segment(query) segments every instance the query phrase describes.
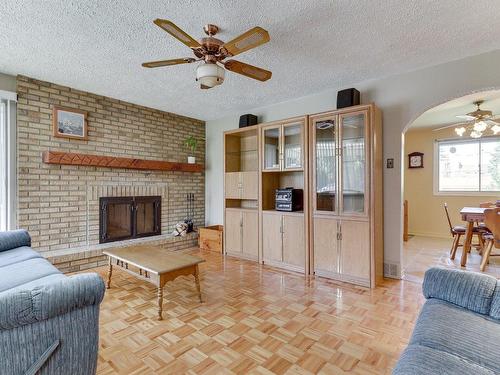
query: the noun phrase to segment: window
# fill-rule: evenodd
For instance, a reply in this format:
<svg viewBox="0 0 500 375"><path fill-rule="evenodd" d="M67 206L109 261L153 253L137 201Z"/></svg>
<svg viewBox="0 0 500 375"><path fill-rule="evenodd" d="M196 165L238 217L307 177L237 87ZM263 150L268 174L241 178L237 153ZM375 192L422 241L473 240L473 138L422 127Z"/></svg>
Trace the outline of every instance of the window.
<svg viewBox="0 0 500 375"><path fill-rule="evenodd" d="M15 106L16 94L0 90L0 231L15 228L15 201L16 181L15 158L15 114L16 108Z"/></svg>
<svg viewBox="0 0 500 375"><path fill-rule="evenodd" d="M435 157L437 170L437 188L438 192L465 192L488 193L496 193L500 192L500 137L486 137L486 138L466 140L456 140L438 141L437 144Z"/></svg>
<svg viewBox="0 0 500 375"><path fill-rule="evenodd" d="M7 229L7 162L6 158L7 156L6 149L7 151L6 142L6 130L7 106L5 101L0 99L0 231L3 231Z"/></svg>

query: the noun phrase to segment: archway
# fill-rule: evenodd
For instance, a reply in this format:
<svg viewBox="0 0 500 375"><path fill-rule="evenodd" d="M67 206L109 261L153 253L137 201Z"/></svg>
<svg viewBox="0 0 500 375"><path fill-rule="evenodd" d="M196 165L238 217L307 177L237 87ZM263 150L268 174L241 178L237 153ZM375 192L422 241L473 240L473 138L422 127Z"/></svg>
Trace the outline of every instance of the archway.
<svg viewBox="0 0 500 375"><path fill-rule="evenodd" d="M482 110L490 110L495 114L500 114L500 90L486 90L472 93L440 103L430 108L409 123L403 130L402 149L402 200L401 204L403 219L401 238L401 265L403 278L412 281L421 281L426 269L435 265L460 268L460 249L455 260L450 260L449 256L452 240L443 205L447 202L452 224L463 224L458 211L465 206L476 206L483 202L494 201L499 198L500 182L500 172L495 175L500 158L500 131L495 138L492 128L495 124L490 122L479 138L471 138L472 121L456 127L457 115L463 115L477 109L473 102L483 99ZM404 201L408 201L408 231L411 237L407 242L402 240L405 228ZM478 270L480 258L479 254L472 254L466 269ZM456 133L455 129L465 127L464 133L461 137ZM409 165L411 153L414 165ZM422 157L424 166L418 165ZM489 269L494 272L495 265Z"/></svg>

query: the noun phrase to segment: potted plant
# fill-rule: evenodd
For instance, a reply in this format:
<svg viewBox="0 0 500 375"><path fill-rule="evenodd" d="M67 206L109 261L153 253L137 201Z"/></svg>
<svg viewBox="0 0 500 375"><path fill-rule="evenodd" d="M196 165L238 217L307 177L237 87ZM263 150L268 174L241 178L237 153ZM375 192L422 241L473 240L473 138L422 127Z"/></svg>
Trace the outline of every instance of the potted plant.
<svg viewBox="0 0 500 375"><path fill-rule="evenodd" d="M189 136L189 137L185 139L184 143L186 147L191 153L190 157L189 155L188 158L188 163L191 164L195 164L196 160L194 155L197 147L198 140L192 136Z"/></svg>

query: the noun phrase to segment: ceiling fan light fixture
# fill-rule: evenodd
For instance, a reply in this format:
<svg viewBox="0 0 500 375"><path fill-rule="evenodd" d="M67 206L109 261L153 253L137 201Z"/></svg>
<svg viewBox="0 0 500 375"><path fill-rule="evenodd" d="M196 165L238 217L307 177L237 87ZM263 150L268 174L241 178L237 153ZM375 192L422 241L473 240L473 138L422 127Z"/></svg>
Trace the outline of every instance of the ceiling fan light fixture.
<svg viewBox="0 0 500 375"><path fill-rule="evenodd" d="M500 126L498 125L493 125L491 128L492 132L493 130L494 135L496 135L500 133Z"/></svg>
<svg viewBox="0 0 500 375"><path fill-rule="evenodd" d="M482 121L476 121L473 126L473 128L475 131L480 133L485 131L488 127L488 125L486 122Z"/></svg>
<svg viewBox="0 0 500 375"><path fill-rule="evenodd" d="M455 128L455 131L457 135L461 137L465 132L466 131L465 127L457 127L459 128Z"/></svg>
<svg viewBox="0 0 500 375"><path fill-rule="evenodd" d="M204 62L197 67L196 74L196 81L200 82L201 85L212 88L223 83L225 76L225 69L221 67L215 63L208 63Z"/></svg>
<svg viewBox="0 0 500 375"><path fill-rule="evenodd" d="M482 136L482 132L481 132L474 130L472 132L471 130L470 137L473 138L480 138Z"/></svg>

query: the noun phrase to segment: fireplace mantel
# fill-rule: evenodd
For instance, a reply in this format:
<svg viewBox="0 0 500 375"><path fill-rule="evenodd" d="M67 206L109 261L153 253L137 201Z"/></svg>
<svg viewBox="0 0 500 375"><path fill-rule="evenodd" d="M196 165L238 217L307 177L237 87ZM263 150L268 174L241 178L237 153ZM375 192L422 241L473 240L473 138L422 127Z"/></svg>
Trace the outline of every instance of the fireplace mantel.
<svg viewBox="0 0 500 375"><path fill-rule="evenodd" d="M182 172L202 172L204 168L202 164L194 164L175 162L156 160L141 159L88 154L57 151L44 151L42 154L42 159L44 163L49 164L102 167L111 168L116 168L142 170L179 171Z"/></svg>

